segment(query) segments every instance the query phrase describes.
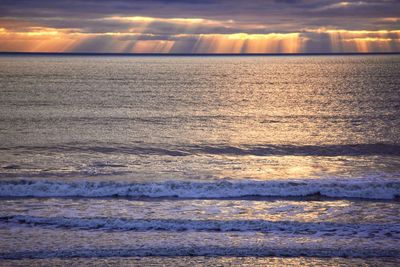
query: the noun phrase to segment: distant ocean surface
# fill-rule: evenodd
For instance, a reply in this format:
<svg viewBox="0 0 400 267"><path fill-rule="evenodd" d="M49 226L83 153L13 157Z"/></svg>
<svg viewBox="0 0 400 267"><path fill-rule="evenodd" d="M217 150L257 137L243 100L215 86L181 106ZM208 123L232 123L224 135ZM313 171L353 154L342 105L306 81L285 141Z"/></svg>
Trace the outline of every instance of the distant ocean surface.
<svg viewBox="0 0 400 267"><path fill-rule="evenodd" d="M179 56L108 56L0 55L0 265L60 265L87 264L95 266L106 264L123 265L249 265L378 265L399 266L400 259L400 55L316 56L211 56L201 57Z"/></svg>

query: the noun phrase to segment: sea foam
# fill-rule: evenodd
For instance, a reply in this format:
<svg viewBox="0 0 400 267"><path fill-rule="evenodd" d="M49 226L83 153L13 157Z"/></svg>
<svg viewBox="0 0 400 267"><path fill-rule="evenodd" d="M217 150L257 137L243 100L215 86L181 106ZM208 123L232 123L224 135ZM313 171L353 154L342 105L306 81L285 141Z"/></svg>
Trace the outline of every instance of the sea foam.
<svg viewBox="0 0 400 267"><path fill-rule="evenodd" d="M135 183L111 181L78 181L24 180L4 180L0 182L0 197L148 197L152 198L161 197L194 198L228 198L255 197L299 197L315 195L319 195L327 197L344 198L387 199L393 199L400 196L400 180L339 179L341 180L329 179L319 180L313 179L303 180L269 180L265 181L251 180L225 180L197 182L182 181L178 180L173 181L146 183Z"/></svg>

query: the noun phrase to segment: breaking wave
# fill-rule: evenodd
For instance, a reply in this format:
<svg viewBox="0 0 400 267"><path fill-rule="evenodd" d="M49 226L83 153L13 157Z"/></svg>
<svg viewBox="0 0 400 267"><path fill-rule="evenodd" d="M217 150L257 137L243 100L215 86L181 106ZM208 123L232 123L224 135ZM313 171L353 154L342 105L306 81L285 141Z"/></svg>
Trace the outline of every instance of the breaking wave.
<svg viewBox="0 0 400 267"><path fill-rule="evenodd" d="M316 195L320 195L325 197L344 198L385 199L393 199L400 196L400 180L341 179L339 180L326 179L322 180L270 180L266 181L246 180L237 181L231 180L223 180L207 182L172 181L148 183L134 183L111 181L80 181L72 182L41 180L6 180L0 181L0 197L105 197L147 197L151 198L162 197L193 198L217 198L266 197L302 197Z"/></svg>

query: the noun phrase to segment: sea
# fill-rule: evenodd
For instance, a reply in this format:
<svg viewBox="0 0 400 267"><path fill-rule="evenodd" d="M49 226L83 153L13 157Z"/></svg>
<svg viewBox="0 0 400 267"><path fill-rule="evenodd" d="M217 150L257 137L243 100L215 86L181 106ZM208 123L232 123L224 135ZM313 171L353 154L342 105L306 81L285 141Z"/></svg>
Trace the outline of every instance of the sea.
<svg viewBox="0 0 400 267"><path fill-rule="evenodd" d="M400 266L400 55L337 55L221 56L45 55L1 54L0 59L0 266L7 266L160 266L350 266Z"/></svg>

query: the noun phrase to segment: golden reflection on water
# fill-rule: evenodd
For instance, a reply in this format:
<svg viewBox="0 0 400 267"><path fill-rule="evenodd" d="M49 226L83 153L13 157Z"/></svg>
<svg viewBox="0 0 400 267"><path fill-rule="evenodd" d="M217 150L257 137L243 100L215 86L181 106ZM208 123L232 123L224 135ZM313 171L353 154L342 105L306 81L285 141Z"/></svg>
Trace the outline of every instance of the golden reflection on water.
<svg viewBox="0 0 400 267"><path fill-rule="evenodd" d="M224 168L219 170L218 175L221 179L227 177L240 179L244 177L259 180L279 180L302 179L321 179L322 177L329 178L337 178L349 176L348 170L357 167L373 168L379 163L377 159L371 158L340 157L295 156L242 156L240 159L232 157L231 159L225 157L224 160L227 163Z"/></svg>
<svg viewBox="0 0 400 267"><path fill-rule="evenodd" d="M360 206L350 201L345 200L329 201L324 201L310 200L305 203L294 200L293 201L287 200L282 201L278 200L272 201L259 201L233 200L229 201L229 206L226 202L220 203L210 200L205 200L200 203L196 209L202 210L206 207L214 206L214 214L205 209L204 214L208 216L212 214L211 219L220 220L243 220L247 219L256 220L262 220L274 222L292 221L301 222L313 222L317 221L334 222L356 222L359 219L375 221L379 215L366 218L368 211L363 212L366 208L366 206L370 206L368 210L375 208L384 208L385 205L375 207L374 204L367 204ZM355 211L358 216L353 216Z"/></svg>
<svg viewBox="0 0 400 267"><path fill-rule="evenodd" d="M234 256L215 257L203 256L191 256L187 257L179 256L168 257L164 256L149 256L140 258L136 257L87 258L75 258L71 259L65 258L33 259L28 259L18 260L18 264L22 266L72 266L76 265L89 266L105 265L114 266L192 266L241 266L245 267L264 266L309 266L320 267L353 266L397 266L399 261L392 258L350 258L334 257L330 258L306 257L258 257L248 256L244 257ZM16 260L3 260L4 266L15 266ZM310 239L304 242L310 242Z"/></svg>

